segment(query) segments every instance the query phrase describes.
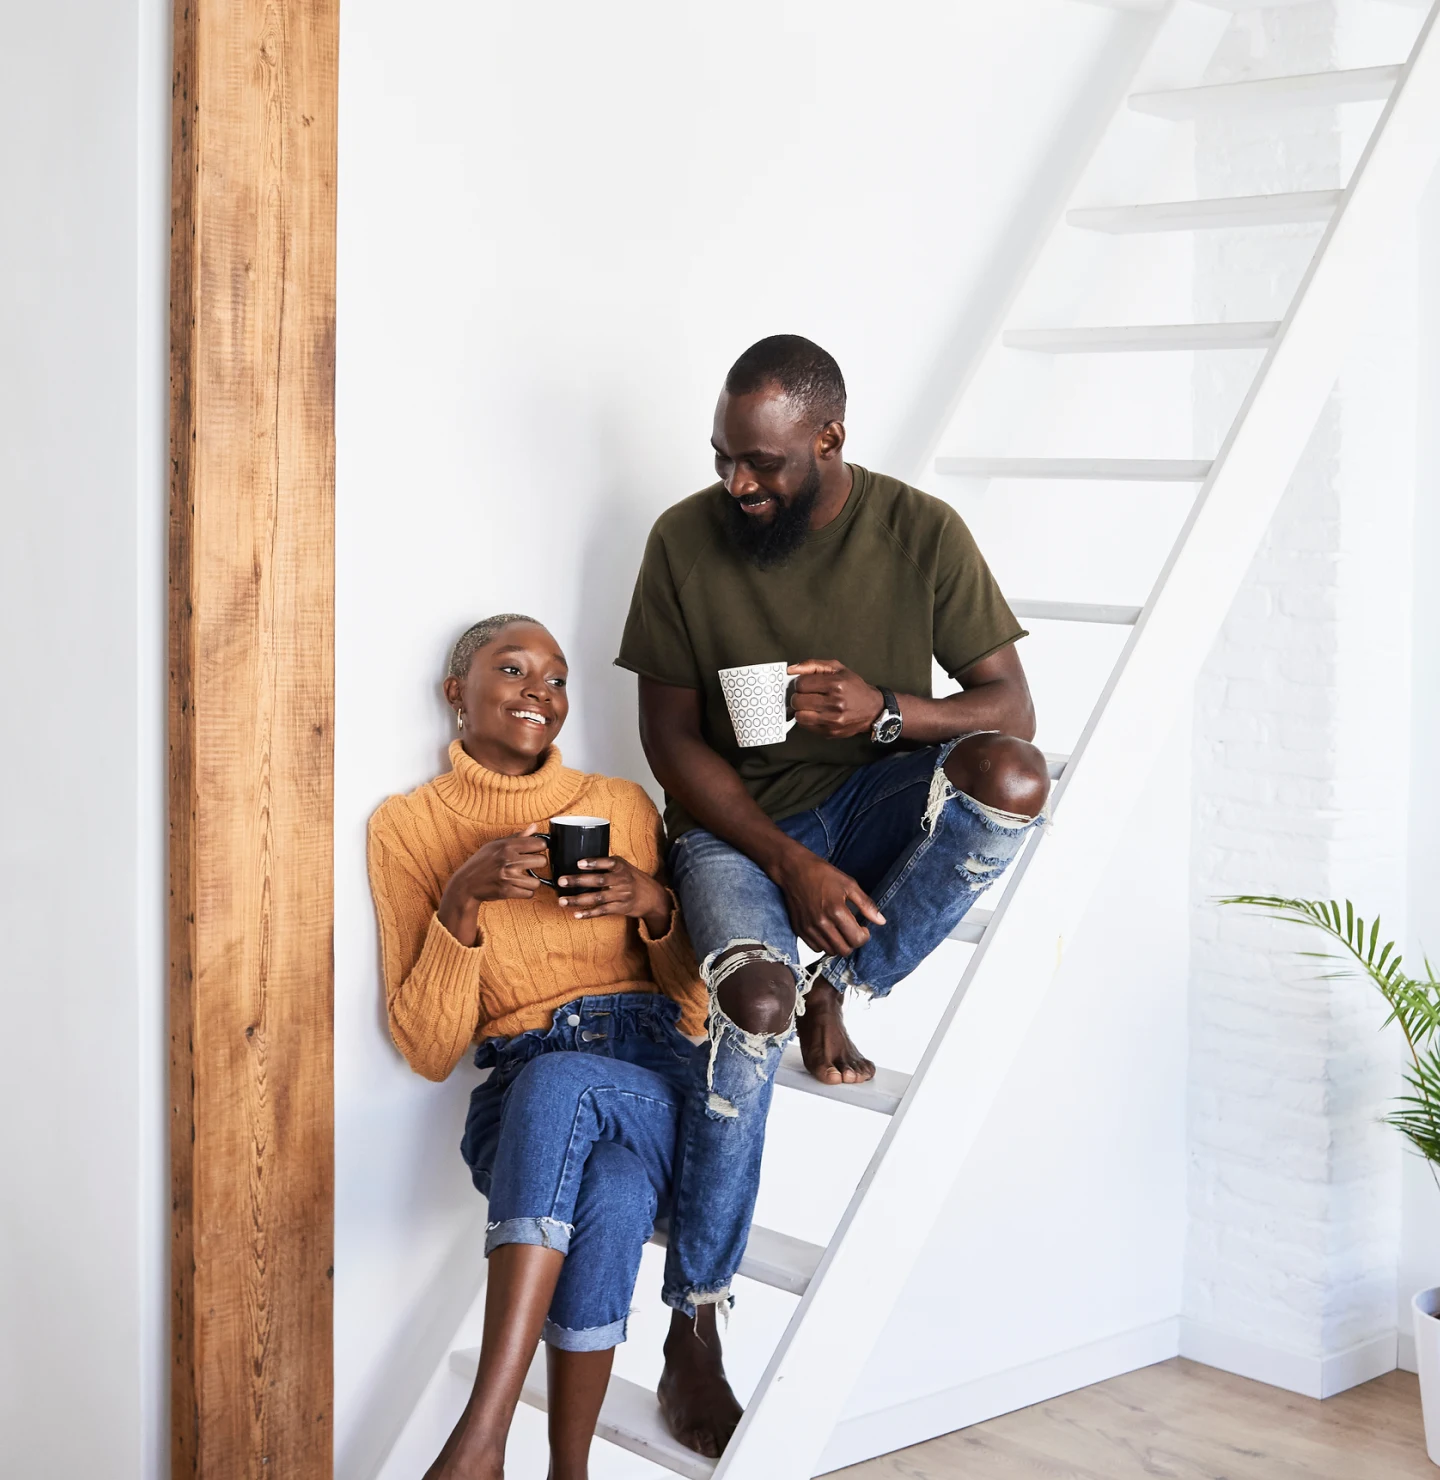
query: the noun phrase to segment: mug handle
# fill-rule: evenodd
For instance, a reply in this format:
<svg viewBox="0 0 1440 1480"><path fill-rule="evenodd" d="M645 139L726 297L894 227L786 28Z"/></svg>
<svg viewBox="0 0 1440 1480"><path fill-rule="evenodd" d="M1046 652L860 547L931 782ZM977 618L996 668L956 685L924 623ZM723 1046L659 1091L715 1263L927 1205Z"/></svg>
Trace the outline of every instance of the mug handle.
<svg viewBox="0 0 1440 1480"><path fill-rule="evenodd" d="M526 869L527 874L537 881L559 892L559 886L552 880L536 874L533 869ZM532 834L532 836L547 843L551 841L550 835L542 833Z"/></svg>
<svg viewBox="0 0 1440 1480"><path fill-rule="evenodd" d="M791 711L791 701L794 688L798 680L799 675L788 675L785 687L785 705L787 711ZM792 716L785 724L783 733L788 734L798 721Z"/></svg>

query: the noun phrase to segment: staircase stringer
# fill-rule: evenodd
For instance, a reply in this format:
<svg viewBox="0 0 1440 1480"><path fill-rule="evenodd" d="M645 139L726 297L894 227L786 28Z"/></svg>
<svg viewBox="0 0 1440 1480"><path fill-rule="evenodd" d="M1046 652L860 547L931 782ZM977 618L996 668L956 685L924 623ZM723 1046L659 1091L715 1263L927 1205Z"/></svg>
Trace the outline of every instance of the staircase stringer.
<svg viewBox="0 0 1440 1480"><path fill-rule="evenodd" d="M716 1472L716 1480L809 1480L846 1401L905 1285L1033 1022L1097 879L1116 849L1141 777L1152 772L1334 384L1399 227L1440 161L1440 45L1434 7L1285 319L1056 792L1057 825L1021 858L1009 886L776 1351Z"/></svg>

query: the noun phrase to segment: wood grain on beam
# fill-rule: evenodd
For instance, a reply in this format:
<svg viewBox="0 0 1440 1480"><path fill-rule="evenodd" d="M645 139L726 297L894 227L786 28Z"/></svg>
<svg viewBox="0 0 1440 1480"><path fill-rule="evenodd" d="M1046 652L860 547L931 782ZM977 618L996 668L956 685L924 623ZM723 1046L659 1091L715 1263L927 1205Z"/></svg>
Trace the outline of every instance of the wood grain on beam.
<svg viewBox="0 0 1440 1480"><path fill-rule="evenodd" d="M213 1480L329 1480L332 1470L333 1093L332 1026L334 278L338 0L176 0L172 185L170 642L171 1052L173 1219L173 1474Z"/></svg>

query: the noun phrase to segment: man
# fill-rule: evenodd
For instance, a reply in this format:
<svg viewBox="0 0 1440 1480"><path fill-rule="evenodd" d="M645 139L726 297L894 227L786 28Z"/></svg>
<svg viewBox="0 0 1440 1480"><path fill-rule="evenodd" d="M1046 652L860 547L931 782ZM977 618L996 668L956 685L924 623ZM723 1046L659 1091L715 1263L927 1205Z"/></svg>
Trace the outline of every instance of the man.
<svg viewBox="0 0 1440 1480"><path fill-rule="evenodd" d="M684 1338L680 1314L725 1302L749 1232L773 1077L793 1029L808 1070L824 1083L860 1083L875 1072L845 1032L843 992L883 996L948 936L978 895L999 878L1041 813L1050 787L1025 676L1014 647L1021 630L961 519L943 502L843 460L845 384L834 358L806 338L782 334L755 343L732 366L715 410L712 443L719 482L665 511L648 540L617 663L639 674L640 735L652 769L666 790L670 870L710 994L709 1040L682 1130L664 1297L676 1310L660 1399L676 1435L690 1444L717 1424L718 1348ZM718 670L783 659L790 665L794 727L781 744L740 747L726 706ZM931 698L932 656L962 687L957 695ZM796 936L821 957L802 970Z"/></svg>

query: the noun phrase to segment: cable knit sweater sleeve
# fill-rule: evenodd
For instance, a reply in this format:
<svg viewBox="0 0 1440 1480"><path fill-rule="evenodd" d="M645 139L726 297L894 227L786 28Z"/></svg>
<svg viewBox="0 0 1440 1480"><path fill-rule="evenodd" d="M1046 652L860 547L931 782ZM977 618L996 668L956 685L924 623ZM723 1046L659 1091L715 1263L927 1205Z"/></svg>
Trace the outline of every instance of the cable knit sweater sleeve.
<svg viewBox="0 0 1440 1480"><path fill-rule="evenodd" d="M484 943L471 948L461 945L439 920L430 890L382 807L371 820L368 839L368 866L379 926L382 968L390 1033L398 1049L417 1072L434 1081L444 1080L467 1051L477 1029L483 980Z"/></svg>
<svg viewBox="0 0 1440 1480"><path fill-rule="evenodd" d="M668 931L657 939L651 937L643 921L638 922L640 938L648 953L652 976L657 986L681 1006L680 1030L695 1038L704 1034L709 997L699 975L695 954L684 925L676 896L666 887L672 904ZM626 855L638 868L665 881L662 863L664 852L663 827L659 813L644 790L633 782L615 782L626 821L626 843L611 845L626 848Z"/></svg>

